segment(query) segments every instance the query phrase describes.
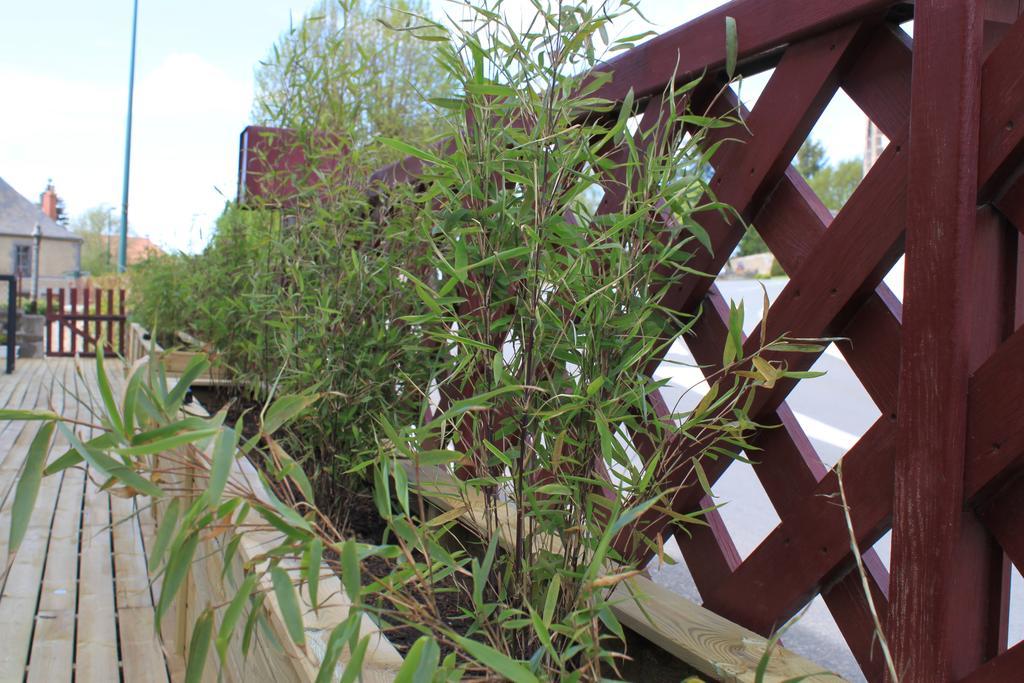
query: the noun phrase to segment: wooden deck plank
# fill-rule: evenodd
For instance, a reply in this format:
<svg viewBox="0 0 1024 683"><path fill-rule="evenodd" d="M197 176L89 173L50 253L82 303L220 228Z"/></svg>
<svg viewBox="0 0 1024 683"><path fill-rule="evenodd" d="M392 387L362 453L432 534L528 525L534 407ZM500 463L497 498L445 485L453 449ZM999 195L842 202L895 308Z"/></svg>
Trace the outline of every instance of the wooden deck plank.
<svg viewBox="0 0 1024 683"><path fill-rule="evenodd" d="M111 531L110 494L101 490L96 482L86 477L81 527L76 641L75 680L86 683L116 680L121 674L118 652L117 623L114 587ZM82 363L83 375L87 382L96 382L93 363ZM88 437L96 436L96 429L84 434Z"/></svg>
<svg viewBox="0 0 1024 683"><path fill-rule="evenodd" d="M29 528L4 583L3 592L0 596L0 632L4 636L5 647L0 650L0 681L23 681L31 645L35 613L38 602L42 576L49 539L50 523L54 514L63 476L45 477L41 485L38 502L30 519ZM69 362L58 362L53 365L57 377L64 377L70 367ZM63 410L63 391L55 399L55 406ZM59 452L64 440L57 438L52 452ZM22 450L16 457L24 458L26 453Z"/></svg>
<svg viewBox="0 0 1024 683"><path fill-rule="evenodd" d="M78 588L78 551L85 477L84 469L74 468L64 473L47 543L47 553L35 616L35 622L29 658L27 680L31 683L70 680L74 666L74 650ZM64 395L63 400L63 413L82 419L87 410L75 399ZM75 384L72 364L70 379L65 375L65 384ZM63 450L55 448L51 458ZM54 391L59 391L59 385L54 385Z"/></svg>
<svg viewBox="0 0 1024 683"><path fill-rule="evenodd" d="M51 530L29 661L28 683L70 680L73 667L78 586L78 549L85 474L83 469L74 468L67 471L64 478Z"/></svg>
<svg viewBox="0 0 1024 683"><path fill-rule="evenodd" d="M103 683L117 679L119 666L115 614L112 550L110 531L109 494L100 491L91 480L86 485L86 499L82 528L76 657L76 683Z"/></svg>
<svg viewBox="0 0 1024 683"><path fill-rule="evenodd" d="M167 681L167 672L163 650L158 641L153 625L154 609L141 530L132 500L111 496L113 527L113 554L116 582L116 601L120 626L121 657L126 681Z"/></svg>
<svg viewBox="0 0 1024 683"><path fill-rule="evenodd" d="M162 649L155 635L154 624L154 613L152 607L131 607L123 608L119 606L118 611L124 680L130 683L168 683L167 670Z"/></svg>

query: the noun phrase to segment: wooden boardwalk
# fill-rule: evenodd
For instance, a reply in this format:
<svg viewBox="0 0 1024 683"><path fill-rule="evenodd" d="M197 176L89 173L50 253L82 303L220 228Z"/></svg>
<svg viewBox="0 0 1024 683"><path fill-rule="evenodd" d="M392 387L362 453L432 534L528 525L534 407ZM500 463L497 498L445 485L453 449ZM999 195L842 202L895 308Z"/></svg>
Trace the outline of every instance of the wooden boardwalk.
<svg viewBox="0 0 1024 683"><path fill-rule="evenodd" d="M166 657L153 627L154 592L149 583L146 565L146 540L153 538L150 515L134 516L136 501L102 493L86 469L78 467L44 479L29 529L0 591L0 683L19 681L42 682L166 682L179 679L180 661ZM0 408L50 408L68 417L91 421L92 406L99 404L94 361L89 359L54 358L19 360L15 374L0 376ZM0 566L7 567L10 515L15 479L39 423L1 422L0 435ZM49 457L56 458L68 448L59 434ZM112 370L112 383L121 384L119 373ZM86 429L79 436L91 437Z"/></svg>

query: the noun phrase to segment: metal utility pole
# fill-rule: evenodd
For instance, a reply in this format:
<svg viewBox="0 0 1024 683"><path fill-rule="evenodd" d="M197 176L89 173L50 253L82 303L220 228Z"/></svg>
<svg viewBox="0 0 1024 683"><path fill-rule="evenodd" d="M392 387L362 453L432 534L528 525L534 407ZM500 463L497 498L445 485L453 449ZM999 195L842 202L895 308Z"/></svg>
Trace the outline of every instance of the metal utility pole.
<svg viewBox="0 0 1024 683"><path fill-rule="evenodd" d="M129 181L130 169L132 118L135 65L136 42L138 7L138 0L133 0L133 9L129 81L125 152L122 197L120 235L118 261L118 272L124 272L126 268Z"/></svg>

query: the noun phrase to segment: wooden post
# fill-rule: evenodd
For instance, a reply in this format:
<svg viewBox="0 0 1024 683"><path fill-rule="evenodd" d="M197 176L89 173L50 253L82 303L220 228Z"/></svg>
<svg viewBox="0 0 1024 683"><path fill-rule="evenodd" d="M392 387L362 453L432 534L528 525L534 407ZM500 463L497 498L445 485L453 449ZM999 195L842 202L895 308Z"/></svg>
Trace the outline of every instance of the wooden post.
<svg viewBox="0 0 1024 683"><path fill-rule="evenodd" d="M125 291L123 288L119 290L119 312L118 314L121 318L119 326L119 333L118 340L120 353L123 353L125 346L125 328L127 324L125 306Z"/></svg>
<svg viewBox="0 0 1024 683"><path fill-rule="evenodd" d="M65 297L63 288L58 288L58 315L57 319L58 351L59 356L64 354L64 330L65 332L63 315L65 308Z"/></svg>
<svg viewBox="0 0 1024 683"><path fill-rule="evenodd" d="M106 345L107 347L106 352L111 354L115 352L113 341L113 330L116 323L112 320L107 323L106 333L107 341ZM113 289L107 289L107 311L108 315L112 316L116 315L113 303ZM119 350L123 354L123 348Z"/></svg>
<svg viewBox="0 0 1024 683"><path fill-rule="evenodd" d="M95 310L95 314L97 318L95 322L94 337L94 352L98 354L102 348L102 328L104 323L102 319L102 290L98 288L94 288Z"/></svg>
<svg viewBox="0 0 1024 683"><path fill-rule="evenodd" d="M47 288L46 303L46 318L45 341L45 354L48 356L53 353L53 328L51 315L53 314L53 292L52 288Z"/></svg>
<svg viewBox="0 0 1024 683"><path fill-rule="evenodd" d="M73 325L76 329L81 329L84 331L81 351L83 355L89 354L89 322L87 318L79 319L73 319ZM86 286L83 290L83 315L88 316L90 312L90 289Z"/></svg>
<svg viewBox="0 0 1024 683"><path fill-rule="evenodd" d="M906 256L901 373L898 413L900 448L896 456L890 635L897 670L903 682L941 682L963 677L984 661L986 645L985 622L988 613L983 585L991 578L980 569L975 525L964 524L964 471L971 312L971 267L976 219L982 39L982 0L922 0L916 4L907 203Z"/></svg>

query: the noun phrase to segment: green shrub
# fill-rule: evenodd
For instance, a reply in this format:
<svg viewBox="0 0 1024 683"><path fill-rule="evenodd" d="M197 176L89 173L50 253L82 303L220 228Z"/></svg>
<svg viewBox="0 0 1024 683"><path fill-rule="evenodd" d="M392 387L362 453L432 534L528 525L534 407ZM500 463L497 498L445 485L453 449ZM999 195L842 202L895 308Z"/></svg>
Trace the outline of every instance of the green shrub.
<svg viewBox="0 0 1024 683"><path fill-rule="evenodd" d="M197 298L202 295L201 282L197 279L196 258L185 254L152 255L129 270L129 291L128 304L131 319L150 329L156 336L157 342L166 347L175 344L174 331L189 329L194 316Z"/></svg>

